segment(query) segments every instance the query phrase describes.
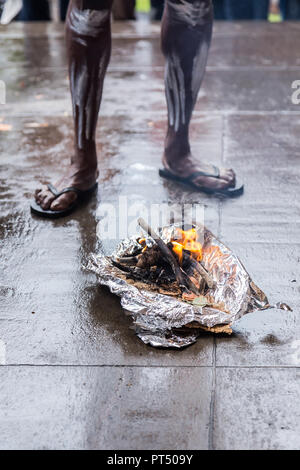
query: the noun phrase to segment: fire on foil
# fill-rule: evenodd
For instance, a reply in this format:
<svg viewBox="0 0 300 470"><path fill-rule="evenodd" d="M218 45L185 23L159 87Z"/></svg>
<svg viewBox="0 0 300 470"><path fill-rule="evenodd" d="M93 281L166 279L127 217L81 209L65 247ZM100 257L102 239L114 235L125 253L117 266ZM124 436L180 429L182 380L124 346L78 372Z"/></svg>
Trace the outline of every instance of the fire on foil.
<svg viewBox="0 0 300 470"><path fill-rule="evenodd" d="M150 228L143 219L139 219L139 224L145 232L145 237L136 236L122 241L113 256L93 255L87 267L98 275L100 284L105 285L115 294L121 298L121 305L133 319L136 334L145 343L157 347L169 347L182 348L195 342L202 330L218 333L232 334L232 324L245 314L258 309L265 309L270 307L267 297L253 282L237 256L204 227L182 227L176 224L162 228L157 233Z"/></svg>

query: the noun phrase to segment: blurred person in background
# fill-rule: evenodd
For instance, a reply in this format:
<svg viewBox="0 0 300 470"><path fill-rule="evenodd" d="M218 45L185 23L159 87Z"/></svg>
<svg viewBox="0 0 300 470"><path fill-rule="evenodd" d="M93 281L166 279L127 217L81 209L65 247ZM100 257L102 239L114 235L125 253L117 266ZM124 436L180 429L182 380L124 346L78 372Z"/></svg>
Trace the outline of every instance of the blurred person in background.
<svg viewBox="0 0 300 470"><path fill-rule="evenodd" d="M280 3L281 13L284 20L299 20L300 18L300 0L280 0Z"/></svg>
<svg viewBox="0 0 300 470"><path fill-rule="evenodd" d="M114 0L113 5L113 16L115 20L134 20L135 18L135 0Z"/></svg>
<svg viewBox="0 0 300 470"><path fill-rule="evenodd" d="M23 6L22 10L17 19L20 21L50 21L50 9L48 0L23 0ZM113 15L116 20L130 20L135 19L134 11L135 9L135 0L114 0L113 7ZM60 17L61 21L65 21L70 0L59 0L59 5Z"/></svg>
<svg viewBox="0 0 300 470"><path fill-rule="evenodd" d="M69 0L60 0L59 4L60 10L60 17L61 21L65 21L69 4Z"/></svg>
<svg viewBox="0 0 300 470"><path fill-rule="evenodd" d="M164 0L151 0L152 15L152 19L156 21L162 20L161 19L163 14L164 4Z"/></svg>
<svg viewBox="0 0 300 470"><path fill-rule="evenodd" d="M20 14L15 18L19 21L51 21L51 16L50 5L48 0L23 0L23 6ZM69 0L59 0L59 9L61 22L65 20L68 7L69 3Z"/></svg>
<svg viewBox="0 0 300 470"><path fill-rule="evenodd" d="M214 14L214 18L217 20L265 20L268 18L269 6L270 0L213 0ZM153 20L160 20L163 12L164 0L151 0L151 4L153 12ZM297 0L289 0L292 1L299 1Z"/></svg>
<svg viewBox="0 0 300 470"><path fill-rule="evenodd" d="M135 20L135 0L114 0L113 5L113 16L115 20ZM62 21L65 21L66 16L69 3L70 0L60 0L60 16Z"/></svg>
<svg viewBox="0 0 300 470"><path fill-rule="evenodd" d="M165 0L151 0L152 15L152 19L155 20L161 20L163 13L164 6ZM219 20L225 20L224 0L213 0L214 14L214 19Z"/></svg>
<svg viewBox="0 0 300 470"><path fill-rule="evenodd" d="M269 12L270 4L270 0L224 0L224 4L225 16L226 20L267 20Z"/></svg>
<svg viewBox="0 0 300 470"><path fill-rule="evenodd" d="M214 12L214 19L217 20L224 20L226 19L225 14L225 9L224 0L213 0Z"/></svg>
<svg viewBox="0 0 300 470"><path fill-rule="evenodd" d="M205 155L194 155L190 146L189 131L190 123L204 75L211 41L213 21L212 0L183 0L168 0L165 6L162 24L161 43L166 62L165 83L168 117L165 141L162 145L162 166L159 176L183 183L196 190L233 196L242 194L244 186L236 187L236 180L234 170L226 168L219 168L205 160ZM109 63L111 51L111 13L113 4L112 0L71 0L66 22L67 53L68 57L70 85L73 107L74 131L74 152L71 156L69 168L54 185L50 184L35 190L35 198L31 203L31 209L35 214L50 218L64 216L72 212L80 202L96 190L99 172L95 137L105 75ZM122 93L126 93L126 81L118 98L122 101ZM143 99L147 100L147 92Z"/></svg>
<svg viewBox="0 0 300 470"><path fill-rule="evenodd" d="M16 20L23 21L50 21L50 9L48 0L23 0L23 6L21 11Z"/></svg>
<svg viewBox="0 0 300 470"><path fill-rule="evenodd" d="M1 16L4 6L4 4L5 0L0 0L0 16Z"/></svg>

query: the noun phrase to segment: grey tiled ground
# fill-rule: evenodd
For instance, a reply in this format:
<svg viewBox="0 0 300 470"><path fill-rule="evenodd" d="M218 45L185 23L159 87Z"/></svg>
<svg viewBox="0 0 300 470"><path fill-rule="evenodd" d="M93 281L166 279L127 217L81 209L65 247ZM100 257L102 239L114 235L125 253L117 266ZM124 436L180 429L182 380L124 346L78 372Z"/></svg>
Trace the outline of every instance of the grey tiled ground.
<svg viewBox="0 0 300 470"><path fill-rule="evenodd" d="M299 393L299 370L295 369L269 368L234 368L218 368L216 374L215 419L213 426L214 432L213 447L217 449L244 449L248 450L257 449L267 450L272 449L299 449L300 442L299 435L299 411L298 407Z"/></svg>
<svg viewBox="0 0 300 470"><path fill-rule="evenodd" d="M210 400L212 381L212 372L210 368L139 367L135 368L121 367L33 367L23 366L21 367L3 367L0 371L0 391L5 400L0 403L1 420L0 424L1 448L42 449L64 448L71 449L159 449L206 449L208 440Z"/></svg>
<svg viewBox="0 0 300 470"><path fill-rule="evenodd" d="M32 193L41 180L56 180L72 151L72 121L62 27L55 25L24 25L20 23L0 30L0 79L7 83L7 105L0 107L0 123L11 125L11 131L0 132L1 267L0 278L0 340L6 345L6 362L0 349L0 448L44 449L65 448L94 449L299 449L299 366L300 362L299 317L299 142L300 108L291 103L291 82L299 78L300 64L297 52L300 46L300 24L217 24L207 71L191 130L194 152L216 163L234 167L246 184L245 195L238 200L222 201L161 181L158 176L165 128L165 107L163 81L163 62L159 49L159 26L145 23L114 24L113 56L106 80L103 104L97 137L99 152L100 184L98 199L64 220L46 221L31 217L28 207ZM203 335L195 345L183 351L158 350L145 346L134 334L117 298L98 286L95 277L82 269L89 254L97 249L96 228L101 204L118 201L119 196L128 196L129 201L154 202L199 202L205 205L205 223L236 251L255 280L269 295L271 302L286 301L293 307L293 312L271 310L252 314L237 323L232 337ZM104 250L110 250L113 244L103 243Z"/></svg>

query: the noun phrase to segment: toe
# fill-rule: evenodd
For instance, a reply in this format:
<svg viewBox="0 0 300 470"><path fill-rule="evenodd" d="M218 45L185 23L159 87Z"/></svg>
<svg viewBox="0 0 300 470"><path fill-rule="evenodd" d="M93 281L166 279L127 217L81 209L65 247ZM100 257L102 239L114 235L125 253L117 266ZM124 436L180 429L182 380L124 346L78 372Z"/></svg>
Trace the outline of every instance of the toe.
<svg viewBox="0 0 300 470"><path fill-rule="evenodd" d="M42 190L39 188L40 189L36 189L34 194L36 201L38 198L38 197Z"/></svg>
<svg viewBox="0 0 300 470"><path fill-rule="evenodd" d="M72 192L70 192L62 195L53 201L50 208L54 211L59 211L64 210L70 207L75 201L77 197L76 193Z"/></svg>
<svg viewBox="0 0 300 470"><path fill-rule="evenodd" d="M229 180L232 186L234 186L236 183L236 177L235 173L231 168L228 172L228 174Z"/></svg>
<svg viewBox="0 0 300 470"><path fill-rule="evenodd" d="M231 182L223 178L207 177L199 177L193 182L199 187L206 187L206 188L215 190L218 189L225 189L231 186Z"/></svg>
<svg viewBox="0 0 300 470"><path fill-rule="evenodd" d="M221 179L224 180L232 186L233 185L235 185L235 174L233 170L225 168L221 170L220 175Z"/></svg>
<svg viewBox="0 0 300 470"><path fill-rule="evenodd" d="M45 187L41 188L38 188L35 192L35 197L36 201L40 206L42 202L49 193L49 190Z"/></svg>
<svg viewBox="0 0 300 470"><path fill-rule="evenodd" d="M43 191L40 189L41 190L37 190L35 193L35 199L38 204L40 204L42 200Z"/></svg>
<svg viewBox="0 0 300 470"><path fill-rule="evenodd" d="M41 207L45 210L47 210L49 209L54 198L55 197L51 194L53 193L48 192L43 198L40 203Z"/></svg>

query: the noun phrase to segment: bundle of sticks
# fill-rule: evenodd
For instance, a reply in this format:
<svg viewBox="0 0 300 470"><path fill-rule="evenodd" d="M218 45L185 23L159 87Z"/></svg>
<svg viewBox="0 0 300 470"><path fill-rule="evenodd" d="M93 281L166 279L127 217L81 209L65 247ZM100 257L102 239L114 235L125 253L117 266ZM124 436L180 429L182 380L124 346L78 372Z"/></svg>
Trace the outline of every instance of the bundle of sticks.
<svg viewBox="0 0 300 470"><path fill-rule="evenodd" d="M146 246L146 239L139 239L141 250L132 256L126 256L111 260L117 267L126 273L126 277L150 285L163 288L169 292L172 291L178 295L196 297L200 295L204 295L206 291L214 286L214 282L212 277L199 260L194 259L189 250L182 250L180 259L174 250L172 242L166 243L163 240L141 217L137 220L139 225L153 241L152 246Z"/></svg>

